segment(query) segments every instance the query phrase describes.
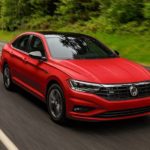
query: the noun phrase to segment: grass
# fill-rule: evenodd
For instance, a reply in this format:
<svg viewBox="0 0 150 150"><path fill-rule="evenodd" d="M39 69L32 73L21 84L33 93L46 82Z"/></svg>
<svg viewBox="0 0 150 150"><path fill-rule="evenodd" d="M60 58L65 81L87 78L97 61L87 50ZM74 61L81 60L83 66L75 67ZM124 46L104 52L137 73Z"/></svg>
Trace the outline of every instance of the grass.
<svg viewBox="0 0 150 150"><path fill-rule="evenodd" d="M129 34L123 35L115 34L97 33L96 32L95 37L99 39L111 48L111 49L119 51L121 56L122 56L131 60L141 63L150 65L150 35L137 35Z"/></svg>
<svg viewBox="0 0 150 150"><path fill-rule="evenodd" d="M17 35L21 33L20 31L13 32L1 31L0 32L0 41L9 42L11 40Z"/></svg>
<svg viewBox="0 0 150 150"><path fill-rule="evenodd" d="M150 65L150 36L149 34L145 35L124 34L111 34L96 32L98 33L90 33L90 32L86 34L88 34L93 36L100 40L111 48L111 49L119 51L121 56L137 62L140 63L147 65ZM13 38L18 34L22 32L16 31L18 32L4 32L0 31L0 40L5 41L9 41Z"/></svg>

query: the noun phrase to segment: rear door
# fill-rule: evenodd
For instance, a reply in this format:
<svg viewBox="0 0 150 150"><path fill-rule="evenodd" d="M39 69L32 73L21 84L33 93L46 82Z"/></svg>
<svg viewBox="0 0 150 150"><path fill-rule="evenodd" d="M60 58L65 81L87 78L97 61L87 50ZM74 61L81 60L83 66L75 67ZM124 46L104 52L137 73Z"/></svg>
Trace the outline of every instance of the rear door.
<svg viewBox="0 0 150 150"><path fill-rule="evenodd" d="M12 56L12 76L14 80L20 83L26 83L27 78L26 74L27 76L26 69L26 60L28 55L27 50L28 52L28 47L29 43L30 35L23 35L20 37L12 43L12 49L13 49L11 54Z"/></svg>

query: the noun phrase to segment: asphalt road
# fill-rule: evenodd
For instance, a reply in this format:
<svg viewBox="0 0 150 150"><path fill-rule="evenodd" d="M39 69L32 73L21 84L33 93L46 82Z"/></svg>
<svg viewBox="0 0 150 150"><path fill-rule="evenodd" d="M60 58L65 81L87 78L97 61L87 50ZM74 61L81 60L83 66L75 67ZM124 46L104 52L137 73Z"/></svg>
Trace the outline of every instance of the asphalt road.
<svg viewBox="0 0 150 150"><path fill-rule="evenodd" d="M130 120L119 121L111 122L106 122L92 123L71 121L68 125L64 127L57 125L50 120L45 105L37 99L20 88L16 88L14 92L7 92L3 86L2 75L0 75L0 128L9 138L20 150L150 150L150 117L146 117ZM0 142L0 150L6 150L6 148L2 142Z"/></svg>

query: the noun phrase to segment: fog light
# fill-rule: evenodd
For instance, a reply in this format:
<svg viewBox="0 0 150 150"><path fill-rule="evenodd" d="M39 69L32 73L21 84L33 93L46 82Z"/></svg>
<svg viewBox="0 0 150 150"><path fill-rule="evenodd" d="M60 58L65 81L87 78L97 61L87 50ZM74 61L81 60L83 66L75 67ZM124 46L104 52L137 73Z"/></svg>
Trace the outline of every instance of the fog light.
<svg viewBox="0 0 150 150"><path fill-rule="evenodd" d="M74 112L88 112L94 109L95 108L83 106L75 106L73 109Z"/></svg>

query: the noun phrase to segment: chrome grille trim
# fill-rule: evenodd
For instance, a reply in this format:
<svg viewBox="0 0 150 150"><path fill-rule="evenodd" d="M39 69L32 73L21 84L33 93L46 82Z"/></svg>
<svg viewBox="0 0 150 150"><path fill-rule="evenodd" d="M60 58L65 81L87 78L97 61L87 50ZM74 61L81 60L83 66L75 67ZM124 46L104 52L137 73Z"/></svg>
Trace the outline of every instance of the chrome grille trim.
<svg viewBox="0 0 150 150"><path fill-rule="evenodd" d="M119 87L126 86L139 85L143 85L144 84L145 85L150 84L150 81L147 81L143 82L133 83L119 84L102 84L103 87L108 87L106 88L113 87Z"/></svg>

